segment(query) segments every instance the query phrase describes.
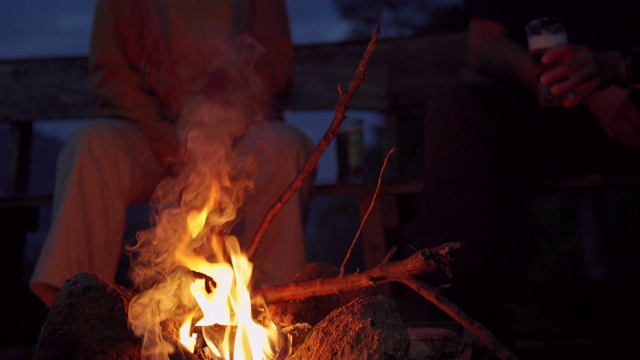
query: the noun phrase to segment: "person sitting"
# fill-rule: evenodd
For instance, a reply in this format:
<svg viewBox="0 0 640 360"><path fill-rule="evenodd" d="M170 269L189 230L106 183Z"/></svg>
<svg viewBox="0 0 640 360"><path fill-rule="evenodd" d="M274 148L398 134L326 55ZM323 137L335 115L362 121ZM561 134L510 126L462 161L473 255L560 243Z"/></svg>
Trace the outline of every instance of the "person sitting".
<svg viewBox="0 0 640 360"><path fill-rule="evenodd" d="M569 0L540 1L466 0L465 7L470 17L468 35L468 63L474 72L473 77L447 86L428 102L423 123L424 135L424 229L429 247L449 242L464 242L466 246L455 254L451 279L444 279L449 285L442 293L496 334L499 340L509 343L513 338L512 316L508 307L514 291L514 280L523 278L535 245L525 229L515 239L505 232L507 221L525 221L533 183L545 177L600 173L640 172L640 119L635 85L640 83L637 48L639 39L636 15L640 9L639 2L596 0L587 5ZM569 42L547 49L541 60L551 68L537 79L526 41L525 26L530 20L545 16L556 16L564 20ZM564 96L561 106L543 107L537 101L538 81L550 86L552 94ZM623 273L622 262L605 263L605 273L593 275L614 277ZM623 258L628 249L616 248L615 252Z"/></svg>
<svg viewBox="0 0 640 360"><path fill-rule="evenodd" d="M254 165L252 184L244 184L249 190L239 212L241 218L233 228L242 246L247 246L267 211L306 163L315 147L302 132L282 121L282 103L291 87L293 75L293 50L284 0L206 1L134 1L98 0L93 25L89 58L90 79L103 118L86 122L69 137L58 157L55 189L53 222L38 258L28 286L49 308L64 281L81 272L91 272L113 282L122 252L127 206L148 203L164 180L174 177L178 168L184 167L184 147L196 138L207 141L206 148L232 146L234 163L228 165L232 169L248 162ZM272 285L288 282L307 264L303 232L305 211L309 201L313 178L309 178L273 220L253 260L255 284ZM200 134L186 133L186 129L197 132L199 124L189 124L189 116L212 122L213 127Z"/></svg>

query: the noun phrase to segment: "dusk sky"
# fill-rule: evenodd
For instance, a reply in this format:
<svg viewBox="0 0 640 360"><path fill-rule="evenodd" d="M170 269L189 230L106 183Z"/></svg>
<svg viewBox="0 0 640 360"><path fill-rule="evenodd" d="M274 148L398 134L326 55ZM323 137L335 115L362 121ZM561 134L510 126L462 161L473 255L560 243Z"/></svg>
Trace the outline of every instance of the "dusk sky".
<svg viewBox="0 0 640 360"><path fill-rule="evenodd" d="M0 59L48 56L81 55L87 53L89 36L95 4L95 0L0 0ZM342 21L337 13L331 0L287 0L293 40L295 44L304 44L322 42L333 42L342 40L349 29L347 24Z"/></svg>

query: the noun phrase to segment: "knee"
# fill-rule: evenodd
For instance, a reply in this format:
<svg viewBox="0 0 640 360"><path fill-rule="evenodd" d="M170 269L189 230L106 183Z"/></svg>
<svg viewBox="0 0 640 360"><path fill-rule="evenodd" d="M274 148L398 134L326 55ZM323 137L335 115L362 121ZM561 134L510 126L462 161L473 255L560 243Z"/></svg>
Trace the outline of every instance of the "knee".
<svg viewBox="0 0 640 360"><path fill-rule="evenodd" d="M303 155L310 155L313 149L313 146L305 134L296 128L288 124L281 122L270 121L268 125L271 129L272 137L271 141L273 146L276 151L283 152L294 150L296 154L299 153Z"/></svg>
<svg viewBox="0 0 640 360"><path fill-rule="evenodd" d="M255 155L259 158L264 156L267 162L277 164L281 171L287 171L286 169L297 172L306 162L313 152L314 146L305 134L291 125L280 122L270 121L262 125L262 129L258 129L251 140L262 144L256 147L259 153ZM261 148L264 152L260 151Z"/></svg>
<svg viewBox="0 0 640 360"><path fill-rule="evenodd" d="M124 128L133 126L122 121L110 120L94 120L83 124L72 133L65 144L65 148L72 149L76 151L87 152L95 151L99 149L104 148L110 145L116 145L123 140L122 132Z"/></svg>
<svg viewBox="0 0 640 360"><path fill-rule="evenodd" d="M244 137L236 150L242 156L249 156L256 161L258 176L256 180L257 184L269 184L280 190L288 185L299 173L308 161L314 150L314 146L305 134L293 126L281 122L269 121L253 129ZM315 181L315 170L307 176L302 185L301 192L304 198L308 198L312 187Z"/></svg>
<svg viewBox="0 0 640 360"><path fill-rule="evenodd" d="M29 287L33 294L37 296L44 304L47 308L51 308L57 294L60 288L55 286L43 283L30 283Z"/></svg>
<svg viewBox="0 0 640 360"><path fill-rule="evenodd" d="M126 134L131 134L135 126L125 121L104 119L106 120L95 120L84 123L71 134L65 143L61 152L58 158L58 167L73 162L94 159L100 159L112 156L117 150L126 148L126 142L141 141L138 139L133 139Z"/></svg>

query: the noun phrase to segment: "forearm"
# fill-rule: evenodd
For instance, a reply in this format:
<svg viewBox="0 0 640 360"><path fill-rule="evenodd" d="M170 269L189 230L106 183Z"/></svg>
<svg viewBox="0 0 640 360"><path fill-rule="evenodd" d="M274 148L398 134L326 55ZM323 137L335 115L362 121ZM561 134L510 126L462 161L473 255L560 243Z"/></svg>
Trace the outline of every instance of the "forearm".
<svg viewBox="0 0 640 360"><path fill-rule="evenodd" d="M494 79L518 84L534 92L536 88L536 80L531 56L526 48L506 36L506 29L499 24L481 19L471 20L470 26L468 52L469 63L472 69L480 74Z"/></svg>
<svg viewBox="0 0 640 360"><path fill-rule="evenodd" d="M163 119L163 113L159 100L149 92L145 90L143 77L139 68L140 64L141 51L138 44L125 39L139 38L135 29L129 2L122 2L102 0L98 2L92 31L89 64L90 77L94 93L103 116L121 118L133 122L148 139L156 155L163 161L167 158L173 156L177 149L177 143L172 123L167 119Z"/></svg>
<svg viewBox="0 0 640 360"><path fill-rule="evenodd" d="M530 55L521 46L506 39L500 39L494 43L490 44L470 55L470 65L472 69L480 74L495 79L519 84L532 91L536 90L536 81L533 69L533 64Z"/></svg>
<svg viewBox="0 0 640 360"><path fill-rule="evenodd" d="M279 94L288 88L291 84L293 77L293 46L291 42L288 18L284 1L280 0L257 0L255 3L254 26L253 24L252 35L265 49L265 53L256 66L256 70L258 74L263 81L270 95L274 96Z"/></svg>

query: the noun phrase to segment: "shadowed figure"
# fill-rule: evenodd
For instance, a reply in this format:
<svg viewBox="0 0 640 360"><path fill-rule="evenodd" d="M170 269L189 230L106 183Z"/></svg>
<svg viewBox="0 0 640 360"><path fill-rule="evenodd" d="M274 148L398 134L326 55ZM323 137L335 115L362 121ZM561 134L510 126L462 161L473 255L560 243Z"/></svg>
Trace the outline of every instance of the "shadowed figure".
<svg viewBox="0 0 640 360"><path fill-rule="evenodd" d="M467 246L454 255L453 278L442 280L452 285L442 293L490 329L508 346L513 339L513 324L508 304L515 294L514 281L524 277L535 241L528 225L532 185L538 180L564 175L640 173L640 117L638 113L636 85L640 84L637 56L634 47L638 45L637 16L640 4L630 1L591 1L588 6L579 0L536 1L468 0L465 5L469 15L468 61L475 77L449 85L429 101L424 122L424 229L429 248L452 240L465 242ZM525 23L542 16L555 16L564 19L569 42L547 49L541 60L550 68L537 77L525 36ZM551 86L551 92L564 97L561 106L545 107L538 105L536 94L538 80ZM616 266L605 267L603 277L614 278L622 274ZM507 224L521 229L516 237L509 233ZM623 255L626 251L619 247L616 255Z"/></svg>

